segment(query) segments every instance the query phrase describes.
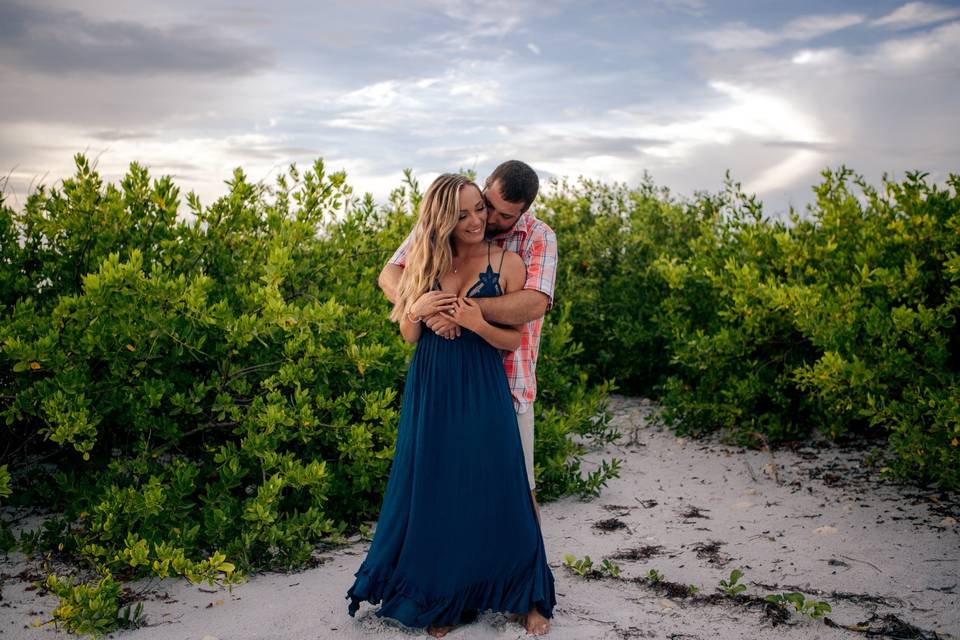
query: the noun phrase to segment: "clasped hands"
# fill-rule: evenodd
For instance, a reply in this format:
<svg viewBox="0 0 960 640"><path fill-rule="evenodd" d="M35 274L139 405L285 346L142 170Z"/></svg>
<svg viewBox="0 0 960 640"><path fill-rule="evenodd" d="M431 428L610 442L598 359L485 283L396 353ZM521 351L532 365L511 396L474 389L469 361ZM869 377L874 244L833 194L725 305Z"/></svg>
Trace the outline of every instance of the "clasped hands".
<svg viewBox="0 0 960 640"><path fill-rule="evenodd" d="M439 336L449 339L460 337L461 328L467 328L475 331L484 321L479 304L472 298L458 296L452 293L437 291L430 291L422 295L411 308L410 313L415 316L422 318L422 322Z"/></svg>

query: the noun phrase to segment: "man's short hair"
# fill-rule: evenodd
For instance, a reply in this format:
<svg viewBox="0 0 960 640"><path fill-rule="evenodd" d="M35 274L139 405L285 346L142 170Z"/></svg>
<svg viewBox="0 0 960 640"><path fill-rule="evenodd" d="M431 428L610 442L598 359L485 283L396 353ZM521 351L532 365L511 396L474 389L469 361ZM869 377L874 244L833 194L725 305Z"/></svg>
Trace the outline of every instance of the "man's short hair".
<svg viewBox="0 0 960 640"><path fill-rule="evenodd" d="M496 167L486 181L486 186L490 186L495 182L499 181L501 197L508 202L515 203L522 203L522 212L527 211L537 196L539 189L539 180L535 171L527 164L518 160L509 160Z"/></svg>

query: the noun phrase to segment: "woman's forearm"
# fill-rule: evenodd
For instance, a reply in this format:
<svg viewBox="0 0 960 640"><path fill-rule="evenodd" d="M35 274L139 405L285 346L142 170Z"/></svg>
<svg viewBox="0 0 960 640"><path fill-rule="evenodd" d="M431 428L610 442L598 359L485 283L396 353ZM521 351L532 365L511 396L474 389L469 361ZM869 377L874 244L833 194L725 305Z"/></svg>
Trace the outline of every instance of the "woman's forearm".
<svg viewBox="0 0 960 640"><path fill-rule="evenodd" d="M412 344L418 342L421 332L421 322L411 322L405 315L399 322L401 334L405 341Z"/></svg>

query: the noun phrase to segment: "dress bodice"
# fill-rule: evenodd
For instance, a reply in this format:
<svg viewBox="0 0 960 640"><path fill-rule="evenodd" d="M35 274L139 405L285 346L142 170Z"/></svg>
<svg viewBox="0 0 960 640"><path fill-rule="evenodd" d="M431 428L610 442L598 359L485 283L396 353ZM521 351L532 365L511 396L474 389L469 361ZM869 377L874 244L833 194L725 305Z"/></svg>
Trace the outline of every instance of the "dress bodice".
<svg viewBox="0 0 960 640"><path fill-rule="evenodd" d="M486 270L480 273L477 281L467 290L466 297L478 298L481 297L491 297L503 295L503 291L499 279L502 268L503 261L506 251L501 254L501 258L500 265L497 271L493 271L490 255L490 245L493 243L488 243L488 264ZM434 280L434 290L442 290L439 279Z"/></svg>

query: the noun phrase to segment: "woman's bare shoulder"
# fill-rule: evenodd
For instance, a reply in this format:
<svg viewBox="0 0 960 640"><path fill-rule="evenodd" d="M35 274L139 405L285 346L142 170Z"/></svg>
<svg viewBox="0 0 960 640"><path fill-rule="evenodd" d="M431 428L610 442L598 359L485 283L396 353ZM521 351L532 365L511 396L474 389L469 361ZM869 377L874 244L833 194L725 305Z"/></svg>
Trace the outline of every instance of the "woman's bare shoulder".
<svg viewBox="0 0 960 640"><path fill-rule="evenodd" d="M526 267L521 257L515 252L504 250L502 257L502 266L500 270L501 276L507 283L507 288L511 290L516 290L521 288L526 278Z"/></svg>
<svg viewBox="0 0 960 640"><path fill-rule="evenodd" d="M503 250L503 264L505 269L520 269L525 271L525 265L520 255L512 251L507 250Z"/></svg>

